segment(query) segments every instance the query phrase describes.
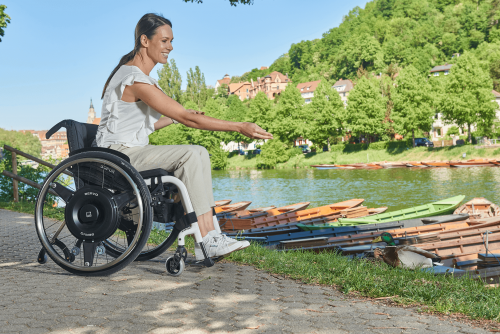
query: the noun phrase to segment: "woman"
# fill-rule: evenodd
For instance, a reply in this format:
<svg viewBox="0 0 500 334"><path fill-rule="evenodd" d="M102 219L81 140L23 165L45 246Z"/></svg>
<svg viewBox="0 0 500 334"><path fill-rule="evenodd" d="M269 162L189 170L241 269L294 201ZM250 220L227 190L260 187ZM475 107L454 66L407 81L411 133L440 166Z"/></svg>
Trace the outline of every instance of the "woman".
<svg viewBox="0 0 500 334"><path fill-rule="evenodd" d="M117 67L113 70L104 87L102 96L103 102L102 115L96 138L96 142L99 147L107 147L121 152L130 157L131 163L138 171L161 168L174 173L186 186L196 214L205 247L209 252L209 256L222 256L239 249L247 247L250 243L238 241L219 234L213 228L212 209L215 205L213 196L209 155L206 149L200 146L184 145L155 146L149 144L148 134L174 123L181 123L192 128L215 131L235 131L253 139L272 139L272 135L253 123L231 122L212 118L193 110L188 110L164 93L156 81L148 75L157 63L167 63L169 53L173 50L172 43L173 39L172 24L167 18L154 14L146 14L139 21L135 30L135 46L131 52L122 57ZM199 245L195 252L198 260L204 259Z"/></svg>

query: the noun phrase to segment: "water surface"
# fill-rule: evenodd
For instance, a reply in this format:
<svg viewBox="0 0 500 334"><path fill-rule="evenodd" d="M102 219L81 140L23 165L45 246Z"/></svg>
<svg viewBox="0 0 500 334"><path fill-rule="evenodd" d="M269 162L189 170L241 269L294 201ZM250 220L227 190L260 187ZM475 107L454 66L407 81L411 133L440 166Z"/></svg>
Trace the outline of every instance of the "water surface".
<svg viewBox="0 0 500 334"><path fill-rule="evenodd" d="M403 168L368 170L344 170L340 169L328 170L305 169L285 170L286 169L212 171L215 200L232 199L234 203L240 201L252 201L250 208L274 205L278 207L299 202L310 201L310 208L355 198L365 198L364 206L373 207L388 206L390 211L423 204L459 195L465 195L467 201L474 197L484 197L495 203L500 205L500 167L471 167L467 168Z"/></svg>

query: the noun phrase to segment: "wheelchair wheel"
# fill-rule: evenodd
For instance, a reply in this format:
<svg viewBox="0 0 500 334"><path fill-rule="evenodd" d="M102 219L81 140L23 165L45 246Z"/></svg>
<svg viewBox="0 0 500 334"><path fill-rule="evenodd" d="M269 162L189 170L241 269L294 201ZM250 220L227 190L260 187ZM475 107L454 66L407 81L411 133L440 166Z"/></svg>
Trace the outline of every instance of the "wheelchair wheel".
<svg viewBox="0 0 500 334"><path fill-rule="evenodd" d="M71 273L88 276L96 276L109 275L122 269L135 259L140 253L147 241L151 230L152 218L151 198L147 187L139 173L127 162L119 157L109 153L93 151L79 153L63 161L48 174L38 195L35 210L35 223L38 236L49 257L58 265ZM106 244L121 250L118 256L109 255Z"/></svg>
<svg viewBox="0 0 500 334"><path fill-rule="evenodd" d="M158 257L171 247L175 242L180 231L172 227L170 231L159 228L156 226L151 229L149 237L145 245L140 253L134 261L144 261L152 259ZM116 257L120 256L123 252L123 248L117 246L112 244L109 239L103 242L103 243L106 248L109 255Z"/></svg>

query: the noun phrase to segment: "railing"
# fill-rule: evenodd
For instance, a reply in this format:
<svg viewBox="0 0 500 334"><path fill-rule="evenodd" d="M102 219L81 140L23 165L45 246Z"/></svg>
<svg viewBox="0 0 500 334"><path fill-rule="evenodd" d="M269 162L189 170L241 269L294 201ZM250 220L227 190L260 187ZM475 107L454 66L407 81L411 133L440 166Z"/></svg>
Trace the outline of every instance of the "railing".
<svg viewBox="0 0 500 334"><path fill-rule="evenodd" d="M10 151L12 154L12 168L13 172L6 171L2 171L2 174L13 179L13 192L14 202L19 202L19 195L18 182L22 182L41 190L41 185L35 182L18 175L17 174L17 155L25 157L36 162L52 169L56 167L56 166L50 163L26 153L16 149L7 145L4 145L4 149ZM55 192L50 189L49 192L52 194L58 196ZM72 176L70 172L63 172L70 176Z"/></svg>
<svg viewBox="0 0 500 334"><path fill-rule="evenodd" d="M480 145L497 145L497 139L492 139L480 138L482 139L478 139L477 142ZM499 143L500 145L500 142Z"/></svg>

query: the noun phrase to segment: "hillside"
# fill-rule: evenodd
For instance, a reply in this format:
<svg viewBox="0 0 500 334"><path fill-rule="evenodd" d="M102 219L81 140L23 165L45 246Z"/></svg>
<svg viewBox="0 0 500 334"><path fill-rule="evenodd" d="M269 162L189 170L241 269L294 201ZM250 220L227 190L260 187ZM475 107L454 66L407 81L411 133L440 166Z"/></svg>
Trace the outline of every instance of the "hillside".
<svg viewBox="0 0 500 334"><path fill-rule="evenodd" d="M424 0L376 0L367 3L364 9L355 6L344 18L340 25L324 33L322 38L311 41L303 41L291 45L290 49L273 63L268 70L263 71L255 69L242 75L242 80L265 75L269 71L278 71L291 75L293 82L297 83L322 79L335 80L342 78L356 78L357 71L361 68L377 74L386 72L390 63L402 67L412 64L422 73L427 73L433 66L453 62L453 54L472 50L480 60L485 62L488 68L496 90L500 90L500 0L471 1L449 0L428 1Z"/></svg>

